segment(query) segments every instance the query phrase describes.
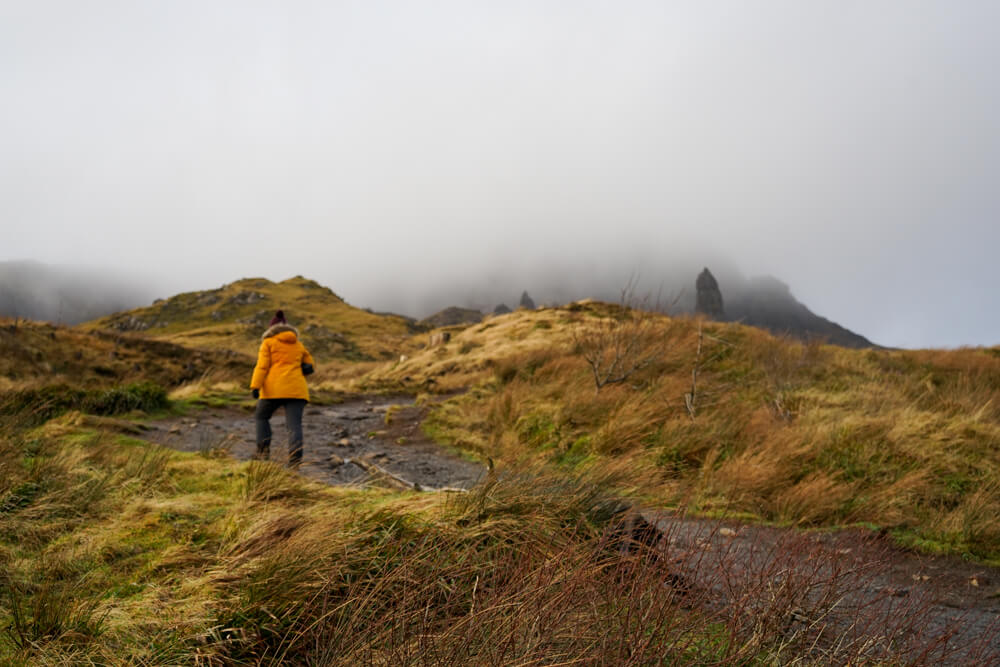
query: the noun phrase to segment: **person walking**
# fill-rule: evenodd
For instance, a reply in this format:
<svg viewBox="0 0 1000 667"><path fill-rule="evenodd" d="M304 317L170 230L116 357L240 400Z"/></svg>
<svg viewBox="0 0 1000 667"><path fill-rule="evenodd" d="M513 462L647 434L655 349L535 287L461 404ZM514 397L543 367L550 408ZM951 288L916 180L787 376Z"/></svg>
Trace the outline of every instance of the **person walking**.
<svg viewBox="0 0 1000 667"><path fill-rule="evenodd" d="M263 335L250 386L253 397L258 400L255 412L256 436L256 453L254 459L269 460L272 432L269 420L278 408L283 407L289 440L288 463L289 467L296 467L301 463L303 443L302 419L305 406L310 398L305 376L313 372L314 359L298 338L298 330L288 325L282 310L278 310Z"/></svg>

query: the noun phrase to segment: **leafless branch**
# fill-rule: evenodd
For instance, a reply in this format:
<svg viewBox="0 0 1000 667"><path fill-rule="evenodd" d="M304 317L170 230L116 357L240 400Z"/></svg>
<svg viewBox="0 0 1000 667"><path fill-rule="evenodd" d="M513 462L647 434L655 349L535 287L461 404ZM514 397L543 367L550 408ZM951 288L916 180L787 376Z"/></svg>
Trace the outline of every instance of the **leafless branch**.
<svg viewBox="0 0 1000 667"><path fill-rule="evenodd" d="M635 297L636 277L631 277L621 292L621 298L611 315L596 323L586 323L575 331L574 336L577 345L590 368L597 393L607 385L624 383L660 358L665 348L665 341L656 334L656 319L648 307L648 299L638 301Z"/></svg>
<svg viewBox="0 0 1000 667"><path fill-rule="evenodd" d="M692 378L691 391L685 395L685 403L690 417L692 421L696 418L697 387L698 375L700 371L701 358L704 338L703 327L703 323L699 320L698 339L698 343L694 367L692 371Z"/></svg>

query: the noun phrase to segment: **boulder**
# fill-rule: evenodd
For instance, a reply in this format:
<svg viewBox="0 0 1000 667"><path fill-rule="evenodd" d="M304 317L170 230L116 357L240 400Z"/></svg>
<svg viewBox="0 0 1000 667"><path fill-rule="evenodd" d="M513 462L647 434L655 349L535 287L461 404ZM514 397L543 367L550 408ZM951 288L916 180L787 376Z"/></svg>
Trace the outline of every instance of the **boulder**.
<svg viewBox="0 0 1000 667"><path fill-rule="evenodd" d="M435 332L430 335L428 347L434 347L446 344L450 341L451 336L451 332Z"/></svg>

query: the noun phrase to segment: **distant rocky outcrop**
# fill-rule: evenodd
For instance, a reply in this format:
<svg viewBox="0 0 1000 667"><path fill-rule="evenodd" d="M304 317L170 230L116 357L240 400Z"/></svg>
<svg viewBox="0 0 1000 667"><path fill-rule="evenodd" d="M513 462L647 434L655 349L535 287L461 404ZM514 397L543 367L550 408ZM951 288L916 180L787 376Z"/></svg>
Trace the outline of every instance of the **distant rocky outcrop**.
<svg viewBox="0 0 1000 667"><path fill-rule="evenodd" d="M727 287L724 309L722 290L709 269L705 268L696 279L696 301L695 310L717 320L737 322L766 329L777 335L788 335L804 341L819 340L844 347L855 348L876 347L869 339L815 314L793 296L788 286L775 278L768 276L735 282Z"/></svg>
<svg viewBox="0 0 1000 667"><path fill-rule="evenodd" d="M536 304L530 296L527 291L524 291L520 299L519 306L521 308L533 310L536 308Z"/></svg>
<svg viewBox="0 0 1000 667"><path fill-rule="evenodd" d="M434 328L446 326L452 326L477 323L483 320L483 314L480 310L451 306L420 321L419 325L429 328Z"/></svg>
<svg viewBox="0 0 1000 667"><path fill-rule="evenodd" d="M713 319L724 319L724 311L722 294L717 281L706 266L696 279L696 312L703 314Z"/></svg>
<svg viewBox="0 0 1000 667"><path fill-rule="evenodd" d="M849 348L862 348L877 347L870 340L838 324L816 314L794 297L788 286L770 275L749 280L735 296L727 301L726 319L764 328L776 334L786 334L801 340L819 340Z"/></svg>
<svg viewBox="0 0 1000 667"><path fill-rule="evenodd" d="M511 308L510 308L505 304L501 303L496 306L493 311L493 315L499 315L508 314L512 312Z"/></svg>

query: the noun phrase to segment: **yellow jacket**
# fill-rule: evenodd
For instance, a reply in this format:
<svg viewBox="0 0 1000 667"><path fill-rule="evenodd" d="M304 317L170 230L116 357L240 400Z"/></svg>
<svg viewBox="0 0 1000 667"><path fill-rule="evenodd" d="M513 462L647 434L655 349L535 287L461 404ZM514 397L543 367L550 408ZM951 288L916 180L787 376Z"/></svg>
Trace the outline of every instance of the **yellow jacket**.
<svg viewBox="0 0 1000 667"><path fill-rule="evenodd" d="M313 358L299 340L296 329L287 325L279 324L271 327L264 333L250 385L251 389L260 389L261 399L294 398L309 400L309 394L306 379L300 367L303 362L313 364Z"/></svg>

